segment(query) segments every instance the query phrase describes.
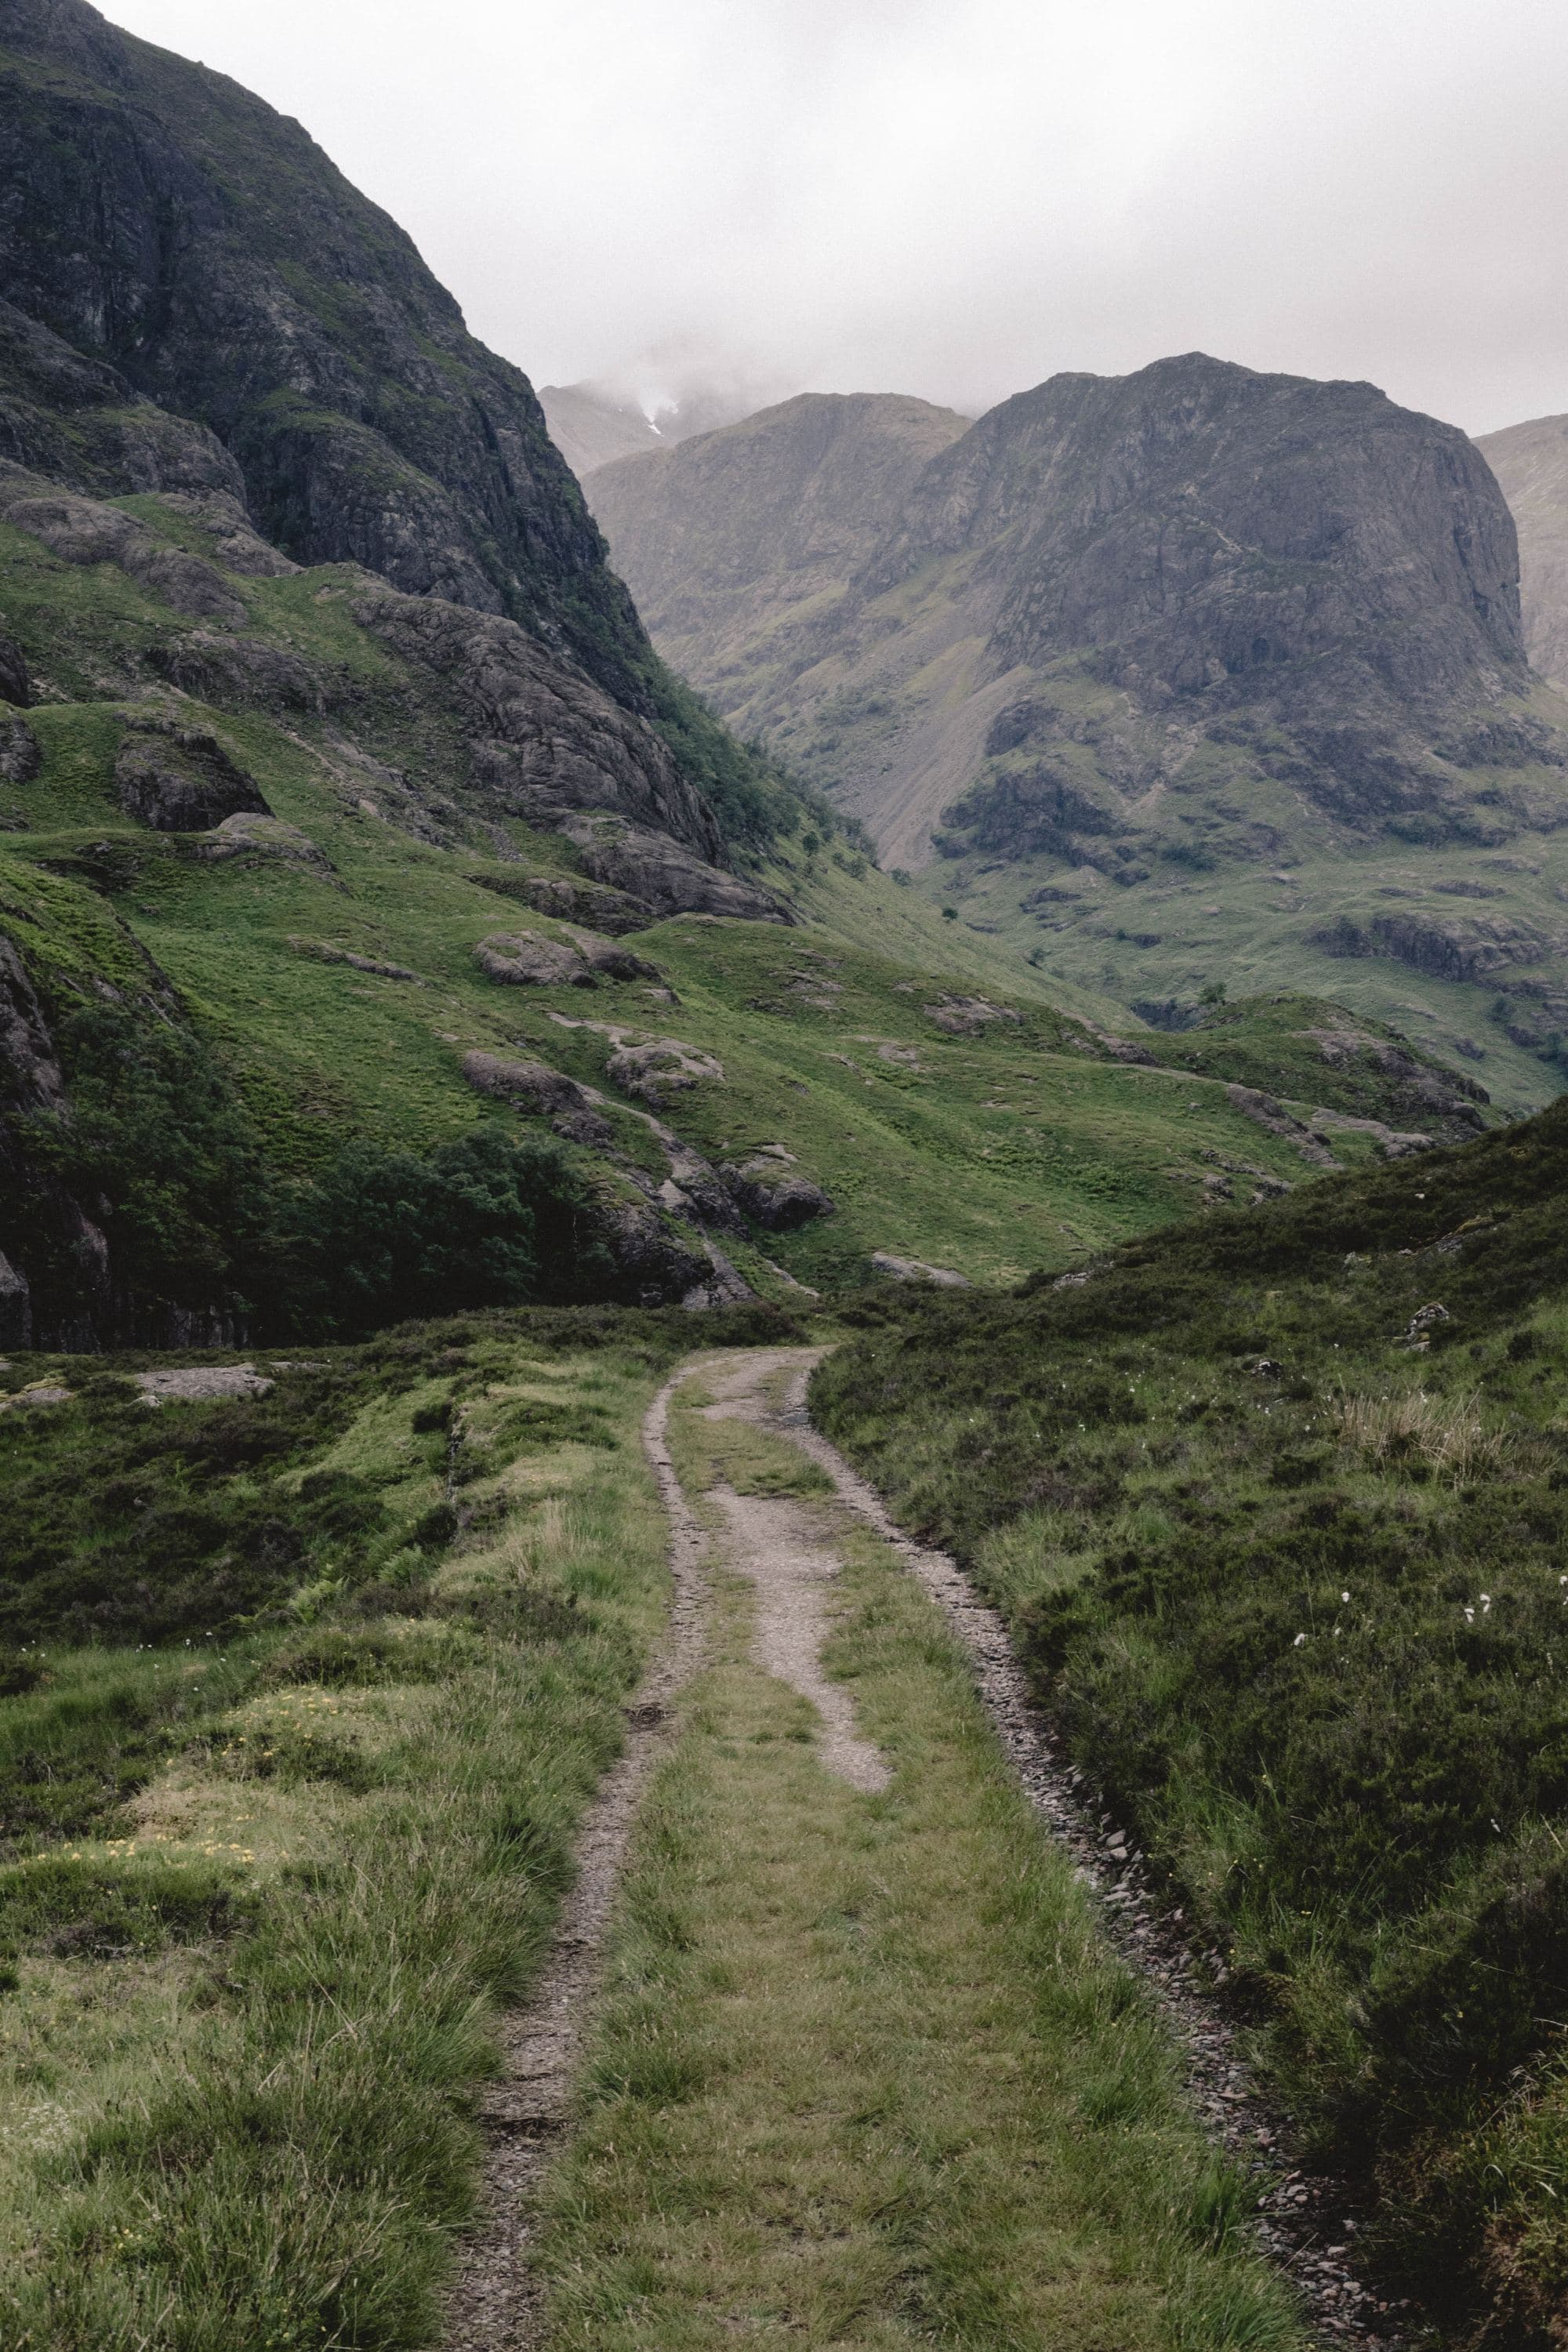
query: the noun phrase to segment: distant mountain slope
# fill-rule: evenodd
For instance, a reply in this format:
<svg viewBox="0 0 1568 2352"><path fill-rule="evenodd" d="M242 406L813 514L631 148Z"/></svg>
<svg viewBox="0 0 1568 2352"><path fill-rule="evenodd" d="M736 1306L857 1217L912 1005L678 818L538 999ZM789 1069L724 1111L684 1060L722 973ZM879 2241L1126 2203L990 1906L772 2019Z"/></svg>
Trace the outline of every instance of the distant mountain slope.
<svg viewBox="0 0 1568 2352"><path fill-rule="evenodd" d="M742 730L761 731L868 824L888 863L927 870L926 885L990 932L1036 944L1048 969L1173 1018L1213 979L1344 993L1404 1026L1408 1008L1463 1050L1497 1058L1510 1099L1537 1101L1556 1081L1527 1062L1568 1034L1568 975L1562 964L1558 830L1568 818L1568 709L1528 669L1513 522L1486 461L1458 430L1398 408L1373 386L1259 374L1194 353L1117 379L1064 375L1004 404L937 451L892 499L853 446L818 457L795 403L664 458L630 458L595 478L592 491L613 551L664 649ZM820 568L801 563L799 520L848 518Z"/></svg>
<svg viewBox="0 0 1568 2352"><path fill-rule="evenodd" d="M642 411L631 404L607 398L587 384L540 386L539 397L552 441L580 480L596 468L635 453L658 450L663 446L660 435Z"/></svg>
<svg viewBox="0 0 1568 2352"><path fill-rule="evenodd" d="M900 395L805 395L668 450L627 457L591 477L586 491L649 626L674 666L722 702L752 682L752 665L779 662L785 638L815 646L824 618L893 526L929 462L965 432L968 421L951 411Z"/></svg>
<svg viewBox="0 0 1568 2352"><path fill-rule="evenodd" d="M1568 415L1531 420L1478 438L1478 443L1502 488L1518 528L1521 563L1521 593L1525 636L1531 661L1542 674L1568 687Z"/></svg>

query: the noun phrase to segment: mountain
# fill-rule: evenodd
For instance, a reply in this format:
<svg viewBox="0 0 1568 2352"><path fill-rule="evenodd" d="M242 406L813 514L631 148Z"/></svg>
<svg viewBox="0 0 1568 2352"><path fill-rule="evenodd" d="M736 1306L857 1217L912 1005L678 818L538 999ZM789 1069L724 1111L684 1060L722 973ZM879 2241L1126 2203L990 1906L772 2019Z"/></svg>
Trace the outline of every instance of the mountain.
<svg viewBox="0 0 1568 2352"><path fill-rule="evenodd" d="M625 457L674 446L693 436L726 426L762 404L757 394L732 374L725 381L714 380L678 352L649 354L645 370L654 380L672 382L677 390L651 400L652 415L623 383L591 381L540 387L540 401L553 444L580 478Z"/></svg>
<svg viewBox="0 0 1568 2352"><path fill-rule="evenodd" d="M540 386L539 397L552 441L579 479L597 468L640 451L658 451L663 445L659 431L636 404L602 394L589 383Z"/></svg>
<svg viewBox="0 0 1568 2352"><path fill-rule="evenodd" d="M885 536L928 464L966 431L967 421L953 412L899 395L802 395L676 448L628 456L589 477L586 491L648 625L674 666L722 701L759 667L787 661L786 641L814 646L823 619Z"/></svg>
<svg viewBox="0 0 1568 2352"><path fill-rule="evenodd" d="M589 494L658 644L742 730L760 734L868 826L882 856L973 925L1162 1023L1189 1019L1206 982L1332 992L1486 1064L1492 1090L1520 1107L1550 1093L1568 1014L1559 887L1568 886L1568 707L1530 671L1521 620L1515 528L1486 461L1458 431L1397 407L1370 385L1262 375L1194 353L1117 379L1064 375L999 405L910 474L870 465L847 494L829 407L807 399L663 456L630 458L593 477ZM803 563L799 524L818 504L847 518L815 566Z"/></svg>
<svg viewBox="0 0 1568 2352"><path fill-rule="evenodd" d="M1521 561L1521 591L1525 638L1531 661L1543 675L1568 686L1568 416L1560 415L1532 420L1477 439L1505 495L1518 528Z"/></svg>
<svg viewBox="0 0 1568 2352"><path fill-rule="evenodd" d="M12 299L0 307L0 1346L205 1345L248 1332L308 1336L496 1296L704 1303L851 1288L888 1272L1005 1280L1223 1196L1263 1197L1337 1160L1405 1153L1487 1123L1485 1090L1345 1007L1293 999L1231 1010L1191 1036L1125 1038L1098 995L1044 982L1016 950L966 931L868 864L839 817L713 720L653 653L522 377L476 345L398 229L353 192L305 135L228 82L117 34L79 0L0 5L0 211ZM957 429L928 413L883 430L882 476L919 474L920 437ZM836 519L826 509L790 541L800 566L829 559Z"/></svg>

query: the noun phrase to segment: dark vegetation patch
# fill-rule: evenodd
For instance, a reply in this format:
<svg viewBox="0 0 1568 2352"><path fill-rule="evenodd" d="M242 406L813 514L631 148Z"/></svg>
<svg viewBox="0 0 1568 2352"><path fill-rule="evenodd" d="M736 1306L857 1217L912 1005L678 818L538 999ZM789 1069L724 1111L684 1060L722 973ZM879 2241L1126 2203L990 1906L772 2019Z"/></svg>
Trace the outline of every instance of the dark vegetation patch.
<svg viewBox="0 0 1568 2352"><path fill-rule="evenodd" d="M966 1557L999 1600L1074 1752L1162 1867L1262 2040L1308 2145L1382 2192L1380 2239L1388 2269L1465 2329L1487 2321L1499 2343L1542 2343L1568 2254L1552 2185L1568 2166L1561 2041L1568 2006L1568 1106L1391 1170L1319 1182L1262 1211L1212 1215L1123 1248L1072 1287L1040 1277L1006 1297L909 1297L866 1311L860 1338L822 1368L814 1391L818 1417L874 1474L906 1521Z"/></svg>

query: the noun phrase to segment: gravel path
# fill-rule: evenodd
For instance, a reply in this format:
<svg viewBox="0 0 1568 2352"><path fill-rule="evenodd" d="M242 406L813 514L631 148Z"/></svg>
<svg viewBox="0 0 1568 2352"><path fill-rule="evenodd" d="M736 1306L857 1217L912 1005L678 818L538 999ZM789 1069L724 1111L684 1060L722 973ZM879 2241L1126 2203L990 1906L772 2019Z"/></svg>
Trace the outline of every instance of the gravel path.
<svg viewBox="0 0 1568 2352"><path fill-rule="evenodd" d="M1266 2252L1295 2282L1314 2330L1325 2345L1398 2352L1394 2317L1359 2284L1346 2259L1354 2225L1333 2183L1279 2169L1280 2120L1259 2096L1240 2060L1231 2030L1197 1977L1177 1914L1157 1911L1141 1858L1061 1752L1031 1699L999 1613L980 1601L952 1559L912 1542L893 1524L876 1493L811 1426L805 1406L806 1388L822 1349L735 1352L687 1364L667 1383L644 1421L644 1442L669 1517L675 1594L669 1631L627 1714L627 1747L589 1810L579 1848L579 1874L533 2001L511 2020L504 2039L505 2071L480 2109L489 2135L480 2223L465 2244L447 2308L447 2352L522 2352L540 2342L541 2291L529 2268L530 2200L562 2134L602 1974L605 1937L639 1797L668 1730L670 1704L702 1660L707 1537L677 1481L666 1442L668 1404L683 1380L700 1375L715 1395L708 1417L747 1419L795 1444L831 1478L838 1497L898 1553L971 1654L979 1692L1036 1812L1076 1858L1079 1878L1098 1895L1107 1933L1152 1991L1184 2053L1190 2095L1216 2139L1259 2184L1259 2236ZM839 1566L810 1509L787 1499L742 1496L718 1487L731 1563L758 1584L758 1659L819 1709L823 1762L859 1789L884 1788L888 1770L878 1750L858 1736L848 1694L824 1677L819 1656L829 1586ZM1221 1955L1203 1956L1223 1982Z"/></svg>

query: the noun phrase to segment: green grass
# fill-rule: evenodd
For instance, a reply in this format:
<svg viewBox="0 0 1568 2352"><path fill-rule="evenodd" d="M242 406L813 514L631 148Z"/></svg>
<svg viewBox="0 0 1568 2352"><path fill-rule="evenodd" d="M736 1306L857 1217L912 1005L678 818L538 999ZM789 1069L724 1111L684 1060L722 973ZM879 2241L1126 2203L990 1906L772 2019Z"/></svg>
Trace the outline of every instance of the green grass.
<svg viewBox="0 0 1568 2352"><path fill-rule="evenodd" d="M1083 1287L910 1307L823 1368L815 1409L881 1484L905 1521L955 1547L997 1599L1078 1758L1163 1870L1296 2114L1306 2150L1361 2175L1376 2204L1381 2259L1461 2336L1486 2318L1510 2346L1542 2341L1568 2265L1556 2186L1564 2164L1560 2038L1568 1906L1560 1843L1568 1814L1568 1655L1562 1578L1568 1526L1568 1247L1563 1178L1568 1121L1557 1108L1534 1122L1402 1167L1329 1181L1246 1220L1233 1213L1136 1244L1105 1261ZM1440 1304L1425 1353L1405 1340L1413 1316Z"/></svg>
<svg viewBox="0 0 1568 2352"><path fill-rule="evenodd" d="M0 1696L0 2341L28 2352L231 2352L231 2347L426 2346L453 2231L469 2213L478 2156L470 2093L493 2066L496 2012L527 1989L566 1878L577 1815L620 1741L621 1711L666 1605L665 1531L637 1429L657 1381L698 1333L688 1316L482 1318L409 1330L331 1360L331 1409L296 1420L293 1447L204 1476L216 1518L262 1482L273 1510L352 1487L376 1504L367 1544L289 1567L259 1625L241 1638L117 1651L39 1640L11 1653L10 1696ZM89 1397L28 1420L37 1455L28 1510L54 1544L57 1594L75 1562L90 1585L100 1567L73 1492L103 1487L126 1443L118 1400ZM134 1409L201 1460L233 1418L225 1403ZM441 1542L412 1539L435 1509L447 1510Z"/></svg>
<svg viewBox="0 0 1568 2352"><path fill-rule="evenodd" d="M1248 2193L1217 2161L1184 2103L1171 2047L1131 1979L1101 1945L1069 1861L1039 1832L1001 1759L963 1659L899 1561L874 1538L807 1504L845 1558L826 1665L851 1685L862 1735L879 1742L895 1772L887 1794L866 1798L828 1776L813 1754L813 1710L752 1661L750 1584L721 1575L710 1665L685 1705L680 1739L641 1812L574 2140L548 2184L542 2261L553 2284L550 2343L608 2352L690 2352L728 2344L1101 2347L1279 2347L1299 2342L1287 2294L1265 2273L1247 2242ZM814 1491L816 1479L755 1478L763 1432L695 1419L691 1396L674 1420L678 1458L697 1492L716 1475L772 1495Z"/></svg>
<svg viewBox="0 0 1568 2352"><path fill-rule="evenodd" d="M227 1074L276 1172L309 1177L352 1137L426 1152L508 1112L478 1097L461 1076L466 1051L525 1052L598 1083L612 1048L585 1021L688 1039L718 1055L725 1077L667 1106L677 1130L715 1155L782 1141L839 1205L832 1221L742 1246L744 1272L764 1294L788 1297L767 1258L821 1290L856 1287L881 1250L995 1281L1076 1260L1181 1213L1215 1159L1292 1181L1308 1171L1293 1147L1254 1125L1224 1098L1228 1078L1267 1079L1305 1112L1317 1102L1408 1123L1369 1055L1352 1077L1330 1068L1305 1030L1343 1021L1324 1004L1238 1009L1199 1041L1150 1038L1168 1069L1119 1064L1083 1023L1113 1020L1103 999L1033 971L1015 944L956 926L833 840L808 857L799 840L779 840L765 877L797 898L802 928L680 919L654 927L638 944L676 992L668 1004L638 982L551 991L501 987L479 971L472 951L492 931L558 929L491 885L573 871L566 842L491 816L473 793L454 713L353 619L357 574L343 566L237 584L251 636L308 665L330 703L326 713L171 701L183 724L209 729L330 863L324 867L258 858L210 864L125 817L111 776L124 711L148 692L147 649L177 642L190 626L112 569L60 565L23 532L0 532L0 597L50 696L30 718L46 756L36 782L0 790L0 915L57 1015L100 1001L103 982L149 1016L167 986ZM1021 1015L965 1038L944 1034L925 1010L946 995L978 994ZM191 519L147 499L125 501L159 535L213 551ZM647 1131L623 1104L611 1113L617 1151L665 1173ZM321 959L322 945L406 966L417 982L387 979ZM584 1164L605 1198L626 1197L613 1167L596 1156Z"/></svg>

